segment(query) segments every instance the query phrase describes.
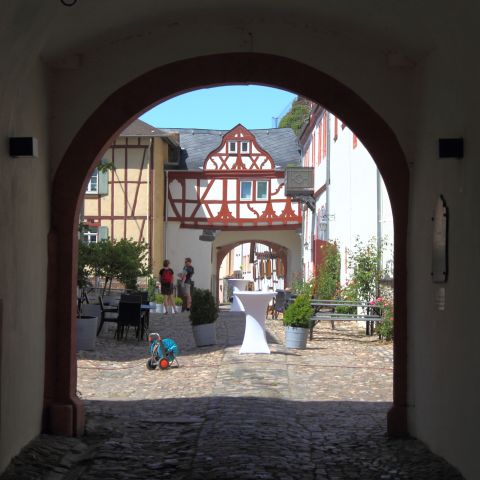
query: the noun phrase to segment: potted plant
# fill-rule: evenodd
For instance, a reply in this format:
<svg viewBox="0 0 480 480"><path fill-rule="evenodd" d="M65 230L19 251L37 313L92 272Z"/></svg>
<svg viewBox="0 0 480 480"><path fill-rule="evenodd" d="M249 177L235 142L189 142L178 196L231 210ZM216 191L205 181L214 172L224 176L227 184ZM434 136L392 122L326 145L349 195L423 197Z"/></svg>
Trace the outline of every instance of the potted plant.
<svg viewBox="0 0 480 480"><path fill-rule="evenodd" d="M156 306L156 298L155 300L156 294L156 281L154 277L149 275L147 284L148 298L149 302L152 307Z"/></svg>
<svg viewBox="0 0 480 480"><path fill-rule="evenodd" d="M203 346L216 344L216 339L215 322L218 316L218 307L210 290L197 288L193 291L192 300L189 317L192 326L194 338L197 346Z"/></svg>
<svg viewBox="0 0 480 480"><path fill-rule="evenodd" d="M164 313L164 307L163 303L164 301L164 297L162 294L158 293L156 293L154 297L155 299L156 304L156 308L155 312L158 313Z"/></svg>
<svg viewBox="0 0 480 480"><path fill-rule="evenodd" d="M306 349L310 320L313 315L314 311L310 303L310 296L302 294L296 297L295 301L285 310L283 321L285 328L285 345L287 348Z"/></svg>
<svg viewBox="0 0 480 480"><path fill-rule="evenodd" d="M177 297L174 298L174 301L177 313L180 313L182 310L183 302L183 298L177 296Z"/></svg>

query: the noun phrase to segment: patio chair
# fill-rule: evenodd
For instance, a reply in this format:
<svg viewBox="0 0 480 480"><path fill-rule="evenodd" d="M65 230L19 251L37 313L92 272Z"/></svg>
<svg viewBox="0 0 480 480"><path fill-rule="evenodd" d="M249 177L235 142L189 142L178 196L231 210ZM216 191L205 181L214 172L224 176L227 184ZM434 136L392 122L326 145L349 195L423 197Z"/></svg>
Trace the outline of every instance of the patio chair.
<svg viewBox="0 0 480 480"><path fill-rule="evenodd" d="M112 307L104 306L103 299L100 295L98 298L101 312L100 319L100 323L97 330L97 336L99 335L105 322L118 323L118 311L116 307Z"/></svg>
<svg viewBox="0 0 480 480"><path fill-rule="evenodd" d="M273 311L273 313L272 317L277 320L279 312L283 314L284 310L285 312L287 298L287 294L288 293L283 290L277 290Z"/></svg>
<svg viewBox="0 0 480 480"><path fill-rule="evenodd" d="M134 327L137 339L139 340L143 337L144 331L144 321L141 312L141 304L139 303L128 302L120 301L118 309L118 317L117 330L114 338L121 339L125 333L125 339L127 338L130 327Z"/></svg>

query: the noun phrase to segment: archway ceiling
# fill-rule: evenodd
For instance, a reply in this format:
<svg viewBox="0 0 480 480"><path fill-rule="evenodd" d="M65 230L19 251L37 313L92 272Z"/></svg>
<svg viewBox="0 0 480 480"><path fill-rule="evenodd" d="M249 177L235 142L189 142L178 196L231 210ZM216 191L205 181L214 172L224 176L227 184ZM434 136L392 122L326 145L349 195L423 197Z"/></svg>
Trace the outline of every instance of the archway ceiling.
<svg viewBox="0 0 480 480"><path fill-rule="evenodd" d="M10 7L10 20L18 24L19 31L27 31L34 23L42 25L42 55L46 60L54 63L69 55L85 55L96 49L134 40L143 39L145 44L153 47L157 36L162 32L169 31L174 32L207 23L220 24L259 34L268 22L277 26L279 36L286 30L308 30L323 37L327 36L339 42L356 43L360 42L373 50L385 52L401 52L416 61L433 48L438 47L441 41L449 41L445 37L446 20L452 10L439 8L442 2L405 0L401 2L395 1L364 0L360 2L335 0L316 2L301 0L294 2L287 0L231 0L221 3L217 0L179 0L175 2L156 2L149 0L80 0L72 7L65 7L57 0L42 2L35 0L21 0ZM33 12L30 16L24 12Z"/></svg>

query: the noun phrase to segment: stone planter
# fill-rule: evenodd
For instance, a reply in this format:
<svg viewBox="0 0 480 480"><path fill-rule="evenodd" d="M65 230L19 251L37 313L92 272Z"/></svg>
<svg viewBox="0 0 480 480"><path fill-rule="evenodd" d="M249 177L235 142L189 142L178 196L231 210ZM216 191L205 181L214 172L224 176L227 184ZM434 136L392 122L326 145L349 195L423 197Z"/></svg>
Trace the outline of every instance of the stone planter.
<svg viewBox="0 0 480 480"><path fill-rule="evenodd" d="M157 303L156 306L155 313L163 313L165 312L165 308L163 304L161 304Z"/></svg>
<svg viewBox="0 0 480 480"><path fill-rule="evenodd" d="M300 349L305 349L306 347L308 337L309 333L309 329L307 328L294 327L286 326L285 329L285 345L287 348Z"/></svg>
<svg viewBox="0 0 480 480"><path fill-rule="evenodd" d="M77 318L77 326L76 330L77 336L77 351L82 350L93 350L95 349L98 318L95 316L83 315Z"/></svg>
<svg viewBox="0 0 480 480"><path fill-rule="evenodd" d="M211 323L192 326L193 334L197 347L212 345L216 344L216 333L215 322Z"/></svg>
<svg viewBox="0 0 480 480"><path fill-rule="evenodd" d="M177 305L176 304L175 309L177 313L181 313L182 311L182 307L181 305L179 306Z"/></svg>

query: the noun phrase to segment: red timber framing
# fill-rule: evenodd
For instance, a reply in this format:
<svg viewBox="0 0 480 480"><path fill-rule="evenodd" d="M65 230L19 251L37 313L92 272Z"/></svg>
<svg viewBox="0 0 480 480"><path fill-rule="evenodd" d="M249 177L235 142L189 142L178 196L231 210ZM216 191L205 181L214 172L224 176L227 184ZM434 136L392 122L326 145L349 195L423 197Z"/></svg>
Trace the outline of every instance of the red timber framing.
<svg viewBox="0 0 480 480"><path fill-rule="evenodd" d="M253 134L241 125L237 126L225 134L218 148L211 152L204 161L203 170L193 171L174 171L169 173L168 190L168 220L181 222L181 227L197 229L214 228L225 230L252 229L269 227L275 229L295 229L301 226L300 206L284 195L284 172L275 170L275 165L270 155L259 146ZM243 185L247 190L242 190Z"/></svg>

